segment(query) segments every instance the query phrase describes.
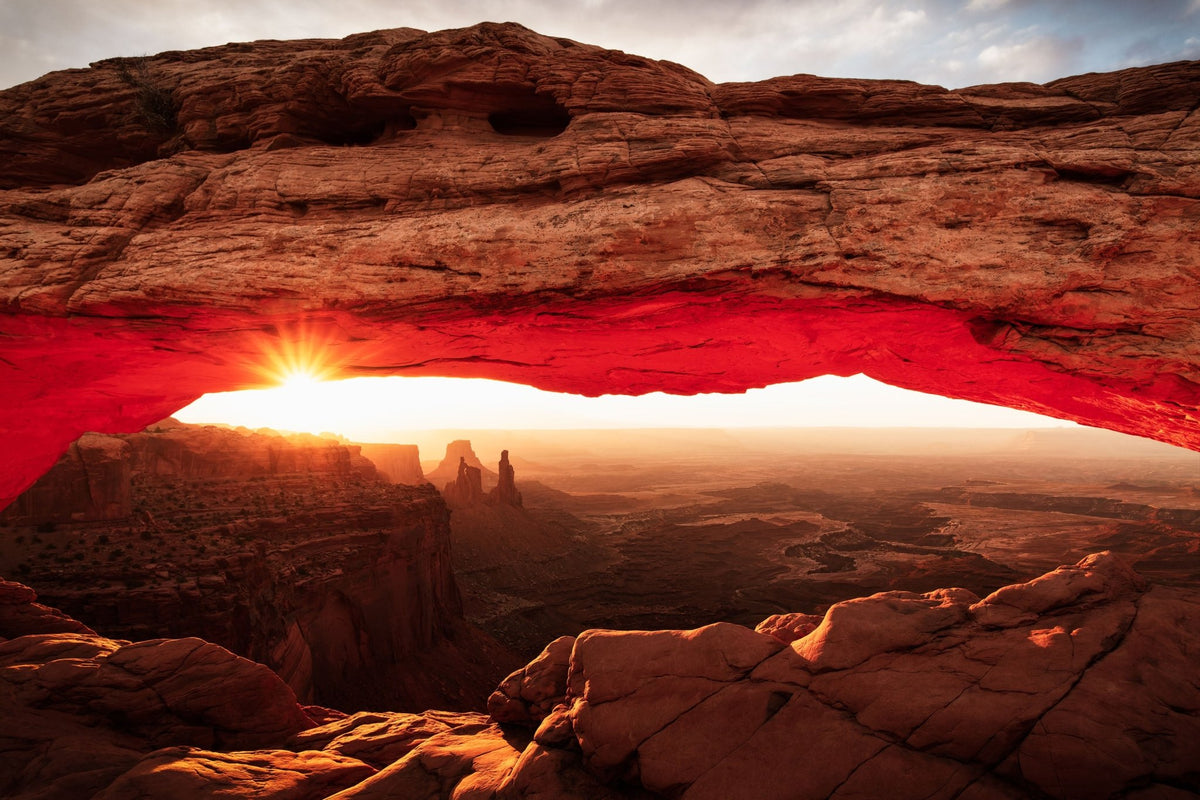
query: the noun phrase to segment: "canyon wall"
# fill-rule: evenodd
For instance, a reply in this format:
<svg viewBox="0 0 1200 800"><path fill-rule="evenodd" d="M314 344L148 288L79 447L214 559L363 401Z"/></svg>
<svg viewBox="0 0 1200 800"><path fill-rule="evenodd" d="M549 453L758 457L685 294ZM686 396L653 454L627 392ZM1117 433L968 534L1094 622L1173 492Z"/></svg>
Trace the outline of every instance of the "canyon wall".
<svg viewBox="0 0 1200 800"><path fill-rule="evenodd" d="M135 639L195 635L271 666L303 700L344 707L465 707L479 704L508 654L465 622L451 564L448 510L434 488L393 485L383 480L357 449L331 440L186 425L168 421L135 435L85 437L0 519L0 535L22 542L21 575L37 585L47 601L92 624L106 636ZM96 470L101 454L111 457L104 470ZM78 477L85 462L90 483Z"/></svg>
<svg viewBox="0 0 1200 800"><path fill-rule="evenodd" d="M1183 62L1066 78L1044 85L1020 83L947 90L913 83L790 76L755 83L715 84L684 67L491 23L432 34L402 28L332 40L272 41L99 62L87 70L63 70L0 93L0 438L16 443L0 471L0 502L7 503L46 470L82 431L135 431L206 392L270 384L289 353L303 352L332 376L395 374L490 377L583 394L732 391L824 374L865 374L907 388L1024 409L1200 448L1200 279L1194 266L1200 233L1200 62Z"/></svg>
<svg viewBox="0 0 1200 800"><path fill-rule="evenodd" d="M362 455L371 461L379 471L394 483L409 485L419 485L427 482L420 463L419 449L416 445L381 443L363 443L358 446Z"/></svg>
<svg viewBox="0 0 1200 800"><path fill-rule="evenodd" d="M72 443L51 470L24 492L8 507L0 510L0 525L26 524L51 527L60 522L127 519L132 513L131 487L132 457L130 445L121 437L89 433Z"/></svg>

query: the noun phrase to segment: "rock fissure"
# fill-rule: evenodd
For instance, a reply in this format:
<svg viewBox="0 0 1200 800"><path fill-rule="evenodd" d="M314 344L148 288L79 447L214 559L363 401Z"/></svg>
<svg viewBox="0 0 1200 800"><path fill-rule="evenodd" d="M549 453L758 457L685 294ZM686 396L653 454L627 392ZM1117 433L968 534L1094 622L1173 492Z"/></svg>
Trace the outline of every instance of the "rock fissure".
<svg viewBox="0 0 1200 800"><path fill-rule="evenodd" d="M1044 727L1044 719L1066 701L1083 680L1088 677L1090 671L1119 648L1135 625L1141 606L1142 598L1140 595L1134 602L1134 612L1128 621L1111 641L1098 652L1091 657L1057 699L1038 715L1013 744L993 764L1002 766L1010 757L1019 756L1020 752L1031 735L1040 727ZM1074 647L1074 640L1070 641Z"/></svg>

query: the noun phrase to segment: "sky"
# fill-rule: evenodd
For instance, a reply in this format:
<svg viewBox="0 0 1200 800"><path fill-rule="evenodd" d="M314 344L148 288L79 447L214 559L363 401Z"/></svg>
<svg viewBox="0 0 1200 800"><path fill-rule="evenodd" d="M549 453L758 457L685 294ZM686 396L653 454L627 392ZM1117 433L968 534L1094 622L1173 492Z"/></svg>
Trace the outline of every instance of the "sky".
<svg viewBox="0 0 1200 800"><path fill-rule="evenodd" d="M1200 0L1041 0L577 0L336 0L0 0L0 87L8 87L56 69L82 67L95 60L267 38L335 38L378 28L407 27L429 30L466 26L482 21L515 21L543 33L684 64L715 81L746 81L799 73L844 77L908 79L952 88L1005 81L1045 82L1068 75L1200 57ZM208 396L177 415L186 420L335 432L369 441L374 418L403 416L409 428L725 426L733 419L752 419L757 425L861 425L1019 427L1063 424L1030 414L899 390L859 376L845 380L828 377L730 396L615 398L580 398L490 382L463 383L449 379L359 379L341 384L318 384L302 378L276 390Z"/></svg>
<svg viewBox="0 0 1200 800"><path fill-rule="evenodd" d="M716 81L756 80L804 72L836 77L903 78L955 88L984 82L1019 81L1045 82L1068 75L1200 57L1200 0L613 0L269 0L0 0L0 87L8 87L56 69L81 66L106 57L143 55L265 38L334 38L378 28L407 27L429 30L467 26L482 21L513 21L547 34L682 63Z"/></svg>
<svg viewBox="0 0 1200 800"><path fill-rule="evenodd" d="M638 397L607 395L596 398L546 392L523 385L495 381L442 378L358 378L326 383L298 377L275 389L209 394L174 416L184 422L233 424L313 433L336 432L356 441L386 441L389 430L497 429L559 429L789 427L952 427L1027 428L1071 424L1026 412L902 390L860 375L847 378L823 376L806 381L750 390L743 395L718 394L676 396L654 393Z"/></svg>

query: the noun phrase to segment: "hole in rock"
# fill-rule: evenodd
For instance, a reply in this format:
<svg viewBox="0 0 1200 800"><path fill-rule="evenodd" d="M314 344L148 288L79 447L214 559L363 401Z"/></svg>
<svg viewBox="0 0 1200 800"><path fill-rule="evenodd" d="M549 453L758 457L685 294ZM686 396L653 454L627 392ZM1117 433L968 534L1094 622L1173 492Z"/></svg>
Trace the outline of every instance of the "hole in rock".
<svg viewBox="0 0 1200 800"><path fill-rule="evenodd" d="M552 99L541 95L530 95L521 102L511 101L510 107L491 112L488 116L488 121L495 132L504 135L549 138L557 136L565 131L571 120L569 113Z"/></svg>
<svg viewBox="0 0 1200 800"><path fill-rule="evenodd" d="M1070 169L1056 169L1059 179L1099 185L1104 185L1122 188L1126 186L1129 180L1135 177L1137 173L1120 170L1099 168L1090 170Z"/></svg>
<svg viewBox="0 0 1200 800"><path fill-rule="evenodd" d="M342 126L334 128L331 123L313 134L326 143L337 146L365 146L398 132L412 130L417 127L417 122L408 109L386 113L367 114L355 119L353 114L349 114L350 119L340 121Z"/></svg>

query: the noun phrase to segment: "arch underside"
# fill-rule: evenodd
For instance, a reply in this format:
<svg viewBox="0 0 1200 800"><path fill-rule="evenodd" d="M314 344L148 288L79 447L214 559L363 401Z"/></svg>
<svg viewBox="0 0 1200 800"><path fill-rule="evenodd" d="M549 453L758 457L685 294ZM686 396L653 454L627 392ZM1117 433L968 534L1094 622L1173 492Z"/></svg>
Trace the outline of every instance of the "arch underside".
<svg viewBox="0 0 1200 800"><path fill-rule="evenodd" d="M539 36L516 26L481 26L439 34L381 32L357 38L355 50L336 42L283 43L251 54L218 49L150 58L148 73L174 93L178 116L171 138L146 157L150 131L126 106L137 101L113 65L55 75L0 93L0 151L21 153L0 178L0 431L8 456L0 466L0 505L18 495L82 431L135 431L206 393L262 384L273 360L306 351L339 376L399 374L488 377L583 394L733 391L825 374L865 374L900 387L1024 409L1200 449L1200 67L1189 63L1032 85L946 90L899 82L840 81L799 76L754 84L714 85L685 69ZM237 84L247 58L292 93L285 102L242 109ZM64 122L87 96L99 132ZM346 131L337 128L324 91L345 106ZM296 80L318 53L321 79Z"/></svg>

